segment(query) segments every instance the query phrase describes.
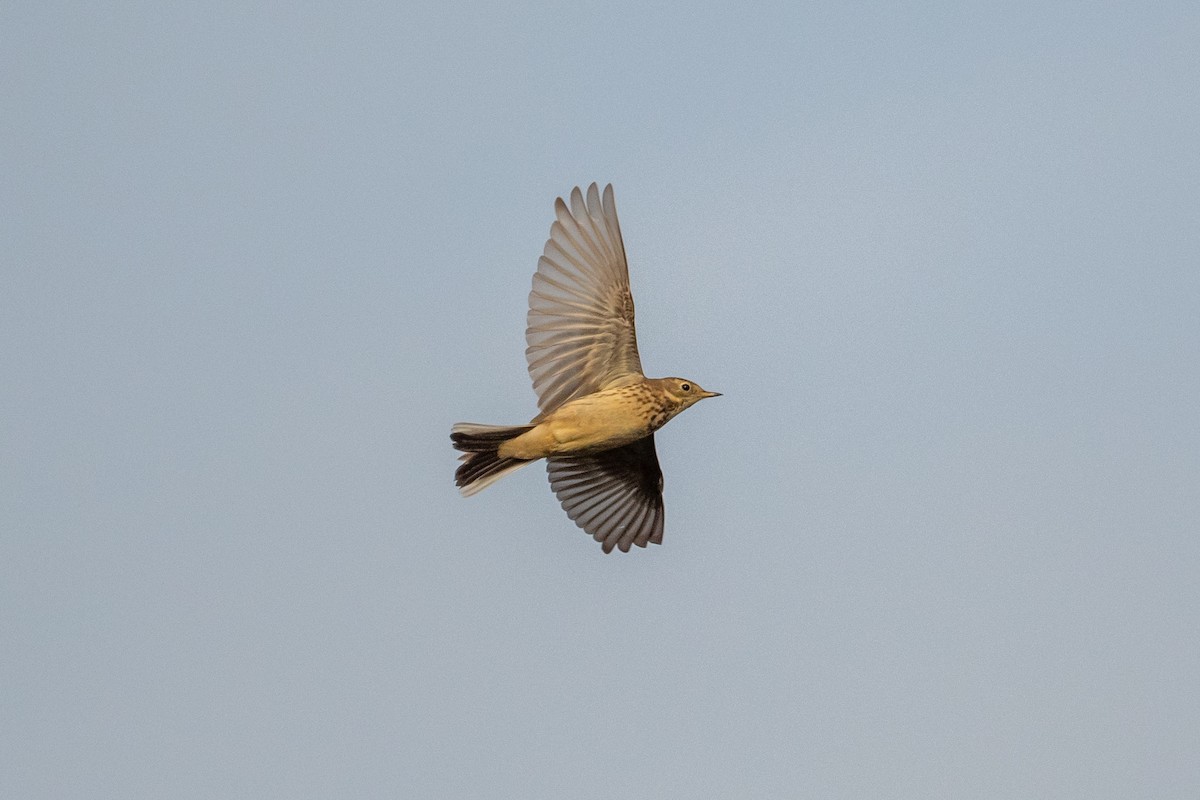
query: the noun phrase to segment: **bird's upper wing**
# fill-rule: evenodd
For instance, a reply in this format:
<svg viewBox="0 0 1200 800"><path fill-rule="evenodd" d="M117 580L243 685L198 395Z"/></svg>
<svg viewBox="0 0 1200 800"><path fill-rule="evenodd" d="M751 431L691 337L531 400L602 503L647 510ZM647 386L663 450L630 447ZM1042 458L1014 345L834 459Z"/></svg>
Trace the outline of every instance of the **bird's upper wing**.
<svg viewBox="0 0 1200 800"><path fill-rule="evenodd" d="M560 198L555 201L556 217L534 276L527 319L527 363L542 414L549 413L569 400L606 388L632 382L643 377L636 344L633 302L629 286L628 269L611 184L605 188L602 203L596 183L588 187L586 203L579 187L570 194L570 207Z"/></svg>
<svg viewBox="0 0 1200 800"><path fill-rule="evenodd" d="M590 455L550 457L546 462L552 488L569 517L601 543L606 554L616 547L626 553L633 544L643 548L649 543L662 544L665 514L662 493L662 474L656 455L653 434L624 446Z"/></svg>

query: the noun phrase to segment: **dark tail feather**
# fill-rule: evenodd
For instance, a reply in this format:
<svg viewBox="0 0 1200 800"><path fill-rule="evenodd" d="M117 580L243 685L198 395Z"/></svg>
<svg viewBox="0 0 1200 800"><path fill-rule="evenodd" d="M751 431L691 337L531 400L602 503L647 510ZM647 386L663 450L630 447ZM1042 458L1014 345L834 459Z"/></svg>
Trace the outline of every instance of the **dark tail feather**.
<svg viewBox="0 0 1200 800"><path fill-rule="evenodd" d="M456 484L464 496L469 496L481 490L506 474L528 464L528 460L498 457L497 450L502 443L531 430L533 426L518 426L512 427L490 426L467 423L459 423L452 427L451 437L453 446L466 454L460 457L462 462L455 473Z"/></svg>

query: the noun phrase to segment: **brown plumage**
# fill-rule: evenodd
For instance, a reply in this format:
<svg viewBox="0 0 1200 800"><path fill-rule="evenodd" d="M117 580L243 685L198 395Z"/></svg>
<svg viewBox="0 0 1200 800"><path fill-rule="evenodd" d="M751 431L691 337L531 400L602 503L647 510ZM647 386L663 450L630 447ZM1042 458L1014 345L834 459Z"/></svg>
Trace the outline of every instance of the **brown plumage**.
<svg viewBox="0 0 1200 800"><path fill-rule="evenodd" d="M661 542L663 534L662 478L652 434L676 415L702 399L719 395L682 378L647 379L642 373L636 342L633 301L611 184L601 198L596 184L590 185L586 201L578 188L572 191L570 209L561 198L556 201L556 218L533 280L526 333L528 365L541 412L526 426L507 427L460 423L452 427L451 438L455 448L464 452L455 477L461 492L468 497L529 462L545 457L552 488L569 517L600 542L605 552Z"/></svg>

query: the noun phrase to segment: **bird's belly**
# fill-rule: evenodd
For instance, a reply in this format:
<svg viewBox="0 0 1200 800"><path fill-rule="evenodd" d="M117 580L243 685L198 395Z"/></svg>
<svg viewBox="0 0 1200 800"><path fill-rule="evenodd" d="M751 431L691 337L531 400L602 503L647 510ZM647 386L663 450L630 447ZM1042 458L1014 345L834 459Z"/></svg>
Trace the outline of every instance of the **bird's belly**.
<svg viewBox="0 0 1200 800"><path fill-rule="evenodd" d="M638 440L653 432L645 416L623 404L617 405L602 403L577 402L564 407L547 420L554 443L553 452L557 454L598 452L622 446Z"/></svg>

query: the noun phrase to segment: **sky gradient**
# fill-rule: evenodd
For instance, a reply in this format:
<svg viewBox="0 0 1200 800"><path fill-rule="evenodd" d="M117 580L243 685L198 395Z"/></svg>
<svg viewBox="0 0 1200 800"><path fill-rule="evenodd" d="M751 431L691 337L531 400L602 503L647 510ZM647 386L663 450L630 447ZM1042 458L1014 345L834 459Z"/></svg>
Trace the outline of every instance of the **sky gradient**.
<svg viewBox="0 0 1200 800"><path fill-rule="evenodd" d="M668 6L414 3L291 8L7 3L0 17L0 583L0 796L27 798L498 797L1195 798L1200 782L1200 147L1200 12L1193 3L801 4ZM564 515L536 465L467 500L456 494L448 430L455 421L521 424L537 411L524 362L525 297L560 194L593 181L615 184L647 374L684 375L723 395L679 417L657 436L668 513L664 545L608 557Z"/></svg>

